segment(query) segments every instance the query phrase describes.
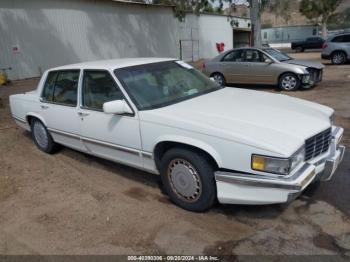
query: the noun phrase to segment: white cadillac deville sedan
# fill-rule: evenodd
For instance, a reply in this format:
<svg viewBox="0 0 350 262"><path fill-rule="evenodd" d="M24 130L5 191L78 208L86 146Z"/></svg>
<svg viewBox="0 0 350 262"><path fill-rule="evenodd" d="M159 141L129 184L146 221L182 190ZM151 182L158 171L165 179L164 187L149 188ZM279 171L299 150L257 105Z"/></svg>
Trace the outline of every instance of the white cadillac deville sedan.
<svg viewBox="0 0 350 262"><path fill-rule="evenodd" d="M203 211L209 209L217 199L220 203L241 204L261 204L284 203L294 199L313 181L330 179L344 156L345 147L339 144L344 130L333 125L334 109L314 103L282 95L219 86L186 63L173 59L139 58L100 61L69 65L52 69L44 73L36 90L23 94L11 95L10 100L12 115L17 124L31 132L35 144L44 152L53 153L59 144L87 153L160 175L163 185L171 200L182 208L193 211Z"/></svg>

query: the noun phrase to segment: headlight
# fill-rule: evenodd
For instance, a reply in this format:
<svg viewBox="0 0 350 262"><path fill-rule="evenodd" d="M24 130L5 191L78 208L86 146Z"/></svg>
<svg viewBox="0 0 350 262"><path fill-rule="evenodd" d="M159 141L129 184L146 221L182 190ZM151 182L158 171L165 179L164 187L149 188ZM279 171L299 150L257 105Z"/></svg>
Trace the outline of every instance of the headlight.
<svg viewBox="0 0 350 262"><path fill-rule="evenodd" d="M307 73L307 72L306 68L304 71L302 68L295 68L295 73L299 74L303 74Z"/></svg>
<svg viewBox="0 0 350 262"><path fill-rule="evenodd" d="M252 161L251 166L253 170L283 175L287 175L302 162L304 161L305 154L304 147L300 149L289 158L281 158L273 157L258 155L252 155Z"/></svg>
<svg viewBox="0 0 350 262"><path fill-rule="evenodd" d="M330 117L329 116L331 126L335 125L334 124L335 119L335 115L334 111Z"/></svg>
<svg viewBox="0 0 350 262"><path fill-rule="evenodd" d="M302 81L304 83L309 83L311 79L310 75L308 74L304 75L303 74Z"/></svg>
<svg viewBox="0 0 350 262"><path fill-rule="evenodd" d="M290 159L291 161L291 165L290 169L291 171L295 169L293 168L296 168L299 164L303 162L305 158L305 148L303 145L303 147L299 149L296 153L294 153Z"/></svg>

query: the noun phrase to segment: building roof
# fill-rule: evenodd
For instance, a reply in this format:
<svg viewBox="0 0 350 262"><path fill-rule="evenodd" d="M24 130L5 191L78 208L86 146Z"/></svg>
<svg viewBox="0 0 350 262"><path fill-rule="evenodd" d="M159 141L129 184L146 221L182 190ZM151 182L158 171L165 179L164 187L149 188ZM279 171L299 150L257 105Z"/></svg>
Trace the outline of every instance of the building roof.
<svg viewBox="0 0 350 262"><path fill-rule="evenodd" d="M117 59L103 60L91 61L73 64L56 67L49 70L57 70L78 69L101 69L114 70L114 69L126 67L139 65L153 63L169 61L178 60L174 58L153 58L149 57L151 58L125 58Z"/></svg>

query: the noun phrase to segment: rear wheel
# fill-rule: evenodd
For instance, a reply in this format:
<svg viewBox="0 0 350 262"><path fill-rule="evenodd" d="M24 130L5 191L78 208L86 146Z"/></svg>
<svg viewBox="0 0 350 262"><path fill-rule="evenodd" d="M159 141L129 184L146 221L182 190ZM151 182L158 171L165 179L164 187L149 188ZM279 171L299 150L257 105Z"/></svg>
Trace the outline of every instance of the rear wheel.
<svg viewBox="0 0 350 262"><path fill-rule="evenodd" d="M37 119L33 119L31 122L31 129L32 137L35 143L39 149L45 152L50 154L54 153L58 149L58 145L53 141L52 137L48 131L47 130L45 126L41 121Z"/></svg>
<svg viewBox="0 0 350 262"><path fill-rule="evenodd" d="M162 182L165 190L172 201L177 205L189 211L202 212L209 209L212 206L216 199L216 185L214 177L214 169L205 156L197 152L191 150L180 148L173 148L166 152L161 161L160 170Z"/></svg>
<svg viewBox="0 0 350 262"><path fill-rule="evenodd" d="M297 47L296 50L298 52L304 52L304 48L302 47Z"/></svg>
<svg viewBox="0 0 350 262"><path fill-rule="evenodd" d="M213 77L216 83L220 85L220 86L224 86L226 85L226 81L224 76L220 73L215 73L210 77Z"/></svg>
<svg viewBox="0 0 350 262"><path fill-rule="evenodd" d="M289 91L293 91L298 89L300 85L300 81L298 77L295 74L291 73L286 73L282 75L279 80L279 86L282 90Z"/></svg>
<svg viewBox="0 0 350 262"><path fill-rule="evenodd" d="M332 65L333 64L337 65L344 64L345 64L346 60L346 54L344 52L340 51L338 51L334 52L331 56Z"/></svg>

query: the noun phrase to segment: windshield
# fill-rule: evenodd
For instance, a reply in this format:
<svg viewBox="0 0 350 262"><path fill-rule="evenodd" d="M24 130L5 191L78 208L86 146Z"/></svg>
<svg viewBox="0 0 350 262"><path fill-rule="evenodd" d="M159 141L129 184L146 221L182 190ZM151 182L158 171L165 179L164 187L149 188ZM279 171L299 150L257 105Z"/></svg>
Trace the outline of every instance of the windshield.
<svg viewBox="0 0 350 262"><path fill-rule="evenodd" d="M181 61L168 61L166 62L162 62L142 65L116 69L114 72L116 76L122 84L129 95L139 110L144 110L157 108L165 106L211 92L222 88L219 85L209 79L204 75L187 64Z"/></svg>
<svg viewBox="0 0 350 262"><path fill-rule="evenodd" d="M265 49L263 50L275 59L281 62L284 61L291 60L292 58L288 56L288 55L277 50L272 48L268 48L270 49Z"/></svg>

